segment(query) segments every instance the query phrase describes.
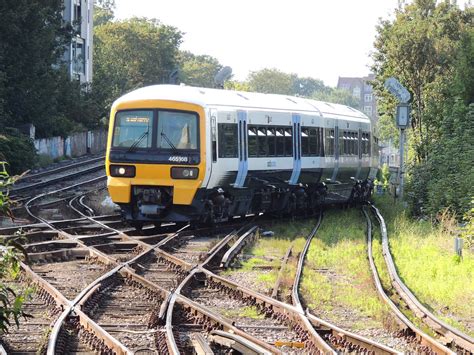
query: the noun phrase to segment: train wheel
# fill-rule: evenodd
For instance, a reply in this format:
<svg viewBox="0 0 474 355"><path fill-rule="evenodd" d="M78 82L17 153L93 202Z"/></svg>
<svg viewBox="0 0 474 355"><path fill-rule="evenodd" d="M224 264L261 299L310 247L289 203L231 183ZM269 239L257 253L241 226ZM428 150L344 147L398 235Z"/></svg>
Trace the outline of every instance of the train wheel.
<svg viewBox="0 0 474 355"><path fill-rule="evenodd" d="M143 228L143 222L136 222L136 221L131 223L131 226L135 228L137 232L141 232Z"/></svg>

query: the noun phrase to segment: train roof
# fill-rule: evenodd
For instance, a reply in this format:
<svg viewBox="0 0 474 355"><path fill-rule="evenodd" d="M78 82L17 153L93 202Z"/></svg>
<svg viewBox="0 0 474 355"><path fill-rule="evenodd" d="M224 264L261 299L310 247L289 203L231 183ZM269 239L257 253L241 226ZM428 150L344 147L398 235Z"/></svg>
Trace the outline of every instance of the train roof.
<svg viewBox="0 0 474 355"><path fill-rule="evenodd" d="M246 109L278 110L314 114L325 117L334 117L341 116L370 121L370 119L363 113L349 106L338 104L325 102L299 97L271 94L204 88L180 85L154 85L138 89L124 95L115 101L113 105L114 107L123 103L131 101L146 100L166 100L193 103L204 107L213 106L219 106L234 107Z"/></svg>

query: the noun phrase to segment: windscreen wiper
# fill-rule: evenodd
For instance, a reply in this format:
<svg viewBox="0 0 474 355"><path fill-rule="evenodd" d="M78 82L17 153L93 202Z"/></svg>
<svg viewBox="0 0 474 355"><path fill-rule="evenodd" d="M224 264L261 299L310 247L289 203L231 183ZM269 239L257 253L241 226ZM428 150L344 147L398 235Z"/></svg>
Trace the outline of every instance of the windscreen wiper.
<svg viewBox="0 0 474 355"><path fill-rule="evenodd" d="M172 149L173 153L178 154L180 154L180 151L174 145L165 133L162 131L160 135L161 135L161 137L165 139L165 140Z"/></svg>
<svg viewBox="0 0 474 355"><path fill-rule="evenodd" d="M137 138L129 148L127 151L128 152L132 152L149 133L149 131L147 130L138 138Z"/></svg>

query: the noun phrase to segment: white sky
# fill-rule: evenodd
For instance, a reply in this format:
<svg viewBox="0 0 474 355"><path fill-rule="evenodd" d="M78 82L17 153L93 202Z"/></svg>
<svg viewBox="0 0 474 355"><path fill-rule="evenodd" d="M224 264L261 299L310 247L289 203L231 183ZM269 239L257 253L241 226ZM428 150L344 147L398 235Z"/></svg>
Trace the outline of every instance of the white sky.
<svg viewBox="0 0 474 355"><path fill-rule="evenodd" d="M181 49L190 51L195 54L206 54L217 58L221 64L231 66L236 80L245 80L249 72L267 68L276 68L285 72L321 79L326 85L335 86L339 76L364 76L368 74L371 61L368 54L373 50L373 43L376 32L375 28L379 18L388 18L398 4L397 0L229 0L116 0L116 17L121 19L135 16L159 19L162 23L174 26L185 33Z"/></svg>

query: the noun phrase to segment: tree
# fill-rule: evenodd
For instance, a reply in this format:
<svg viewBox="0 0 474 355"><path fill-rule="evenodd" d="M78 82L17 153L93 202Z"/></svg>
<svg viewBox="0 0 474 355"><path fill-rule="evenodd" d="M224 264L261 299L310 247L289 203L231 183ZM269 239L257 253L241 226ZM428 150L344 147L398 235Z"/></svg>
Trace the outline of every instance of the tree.
<svg viewBox="0 0 474 355"><path fill-rule="evenodd" d="M218 71L223 67L216 58L206 55L195 55L187 51L185 51L180 53L180 59L179 57L180 67L179 78L182 83L193 86L202 87L213 88L215 87L214 78Z"/></svg>
<svg viewBox="0 0 474 355"><path fill-rule="evenodd" d="M285 73L277 69L267 69L267 68L259 71L251 72L248 77L247 81L251 91L263 93L279 94L286 95L294 95L294 79L293 75Z"/></svg>
<svg viewBox="0 0 474 355"><path fill-rule="evenodd" d="M469 24L472 16L468 10L462 11L455 5L448 2L443 2L437 5L435 0L415 0L414 2L397 11L395 20L391 22L386 20L381 22L377 29L378 33L375 43L375 51L372 56L375 64L372 69L376 75L374 86L379 102L379 112L394 116L396 102L383 88L384 81L391 76L395 77L412 92L412 140L416 160L420 162L426 159L431 147L431 143L437 139L437 129L439 125L439 112L432 112L436 107L433 102L442 100L440 89L440 79L452 75L454 58L461 34Z"/></svg>
<svg viewBox="0 0 474 355"><path fill-rule="evenodd" d="M307 97L311 97L314 93L322 93L330 91L329 87L325 86L322 80L316 79L309 77L305 77L301 78L297 76L294 76L293 81L293 94L297 96Z"/></svg>
<svg viewBox="0 0 474 355"><path fill-rule="evenodd" d="M352 107L356 109L360 109L359 105L359 101L352 95L350 91L342 89L339 89L326 87L321 90L313 92L312 97L310 98L317 100L346 105Z"/></svg>
<svg viewBox="0 0 474 355"><path fill-rule="evenodd" d="M148 85L165 83L169 82L169 74L178 67L179 46L182 40L182 33L174 27L161 24L157 19L133 18L122 21L108 22L95 28L94 37L94 76L93 89L99 106L100 116L106 117L113 101L125 93L134 89Z"/></svg>
<svg viewBox="0 0 474 355"><path fill-rule="evenodd" d="M93 22L95 27L102 25L113 20L114 16L115 0L96 0L94 3L94 11Z"/></svg>
<svg viewBox="0 0 474 355"><path fill-rule="evenodd" d="M63 23L62 14L62 0L9 0L0 2L0 12L3 18L8 20L0 21L0 41L1 45L0 62L0 81L3 80L3 89L1 93L4 104L4 116L2 122L3 126L15 126L26 123L36 124L38 136L46 136L59 125L54 124L55 120L65 119L66 113L58 111L58 96L64 89L62 85L69 80L62 70L57 70L61 65L61 59L66 44L70 43L73 32L72 25Z"/></svg>
<svg viewBox="0 0 474 355"><path fill-rule="evenodd" d="M447 2L436 4L436 0L415 0L413 3L399 9L393 21L382 21L378 27L378 34L375 42L374 63L373 69L376 75L374 86L379 101L379 111L382 115L381 127L387 136L393 130L396 101L383 89L383 84L387 77L394 76L412 93L412 128L409 132L408 183L408 198L415 213L427 213L435 215L445 208L449 208L460 216L469 206L470 200L474 194L472 182L474 178L473 120L474 115L472 103L473 95L473 37L472 20L474 12L472 8L461 10L454 4Z"/></svg>

